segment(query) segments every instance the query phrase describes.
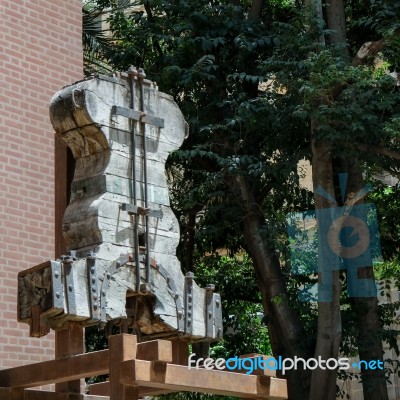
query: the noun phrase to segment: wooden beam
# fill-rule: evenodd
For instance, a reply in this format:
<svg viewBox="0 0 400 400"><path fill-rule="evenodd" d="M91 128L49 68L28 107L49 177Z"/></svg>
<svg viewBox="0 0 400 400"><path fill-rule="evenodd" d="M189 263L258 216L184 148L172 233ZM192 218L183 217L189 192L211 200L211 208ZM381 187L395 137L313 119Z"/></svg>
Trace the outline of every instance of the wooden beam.
<svg viewBox="0 0 400 400"><path fill-rule="evenodd" d="M77 393L55 392L46 391L32 390L25 390L24 400L83 400L84 398L82 394ZM102 400L106 400L104 397Z"/></svg>
<svg viewBox="0 0 400 400"><path fill-rule="evenodd" d="M48 384L63 382L99 375L106 374L109 372L109 350L104 350L100 351L88 353L57 360L53 360L2 370L0 370L0 387L21 388L27 388L47 385Z"/></svg>
<svg viewBox="0 0 400 400"><path fill-rule="evenodd" d="M76 394L57 392L44 391L36 390L32 390L28 389L30 390L25 390L24 395L25 395L24 400L108 400L108 397L92 395Z"/></svg>
<svg viewBox="0 0 400 400"><path fill-rule="evenodd" d="M88 387L88 392L90 395L105 396L110 396L110 382L108 381L104 381L106 382L102 382L91 384Z"/></svg>
<svg viewBox="0 0 400 400"><path fill-rule="evenodd" d="M191 391L216 394L246 398L281 399L287 399L287 394L286 381L281 379L265 376L261 376L247 375L229 372L201 369L190 369L185 366L181 366L159 362L153 362L138 360L130 360L122 363L120 372L121 382L127 385L147 386L177 391Z"/></svg>
<svg viewBox="0 0 400 400"><path fill-rule="evenodd" d="M0 389L0 399L3 400L24 400L24 394L23 389L22 389L1 388Z"/></svg>
<svg viewBox="0 0 400 400"><path fill-rule="evenodd" d="M137 344L137 349L136 358L141 360L156 361L162 361L172 363L173 359L172 342L167 340L155 340L151 341L145 342Z"/></svg>
<svg viewBox="0 0 400 400"><path fill-rule="evenodd" d="M268 368L262 369L264 368L255 368L251 373L251 375L257 375L264 376L276 377L276 371ZM241 355L240 356L241 359L248 358L253 360L259 358L259 357L264 361L271 359L275 360L274 357L260 354L256 353L249 353L251 354ZM246 370L242 369L241 370L233 371L231 372L246 373Z"/></svg>
<svg viewBox="0 0 400 400"><path fill-rule="evenodd" d="M106 381L106 382L97 383L89 385L89 395L102 396L110 396L110 382ZM145 396L157 396L163 394L173 393L173 391L165 389L161 389L152 387L138 387L139 398L143 398Z"/></svg>

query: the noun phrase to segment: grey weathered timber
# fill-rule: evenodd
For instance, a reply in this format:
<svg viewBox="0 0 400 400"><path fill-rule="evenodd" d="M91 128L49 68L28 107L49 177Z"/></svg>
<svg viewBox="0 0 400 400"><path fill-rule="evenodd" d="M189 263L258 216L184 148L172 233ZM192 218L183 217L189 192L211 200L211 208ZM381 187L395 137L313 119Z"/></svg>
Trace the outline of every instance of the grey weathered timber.
<svg viewBox="0 0 400 400"><path fill-rule="evenodd" d="M189 341L211 341L222 337L221 301L219 295L208 289L199 288L192 275L183 276L176 252L180 236L178 222L170 207L168 188L165 173L165 163L169 154L180 147L187 132L187 125L180 110L170 96L159 92L155 84L144 79L144 73L131 68L128 74L117 74L92 78L73 84L56 93L51 102L50 117L56 133L70 148L76 161L76 166L71 192L71 201L64 214L63 232L70 254L59 259L19 273L19 320L31 324L33 336L42 336L50 328L60 330L72 322L85 326L122 321L144 337L182 337Z"/></svg>

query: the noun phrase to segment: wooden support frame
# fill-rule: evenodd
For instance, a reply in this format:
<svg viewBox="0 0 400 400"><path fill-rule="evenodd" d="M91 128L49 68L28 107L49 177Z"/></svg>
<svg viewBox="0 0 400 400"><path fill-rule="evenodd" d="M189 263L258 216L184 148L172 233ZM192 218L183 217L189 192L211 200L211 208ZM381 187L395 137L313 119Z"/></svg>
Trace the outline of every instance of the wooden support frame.
<svg viewBox="0 0 400 400"><path fill-rule="evenodd" d="M248 375L241 373L213 370L188 368L184 358L186 354L185 343L160 340L138 343L135 335L120 334L109 337L109 349L85 354L73 354L74 345L69 341L58 347L58 357L65 356L54 360L4 370L0 370L0 399L7 400L134 400L142 397L180 391L192 391L266 400L287 400L286 381L267 375ZM82 378L109 373L109 382L91 385L89 395L80 393L76 383ZM75 341L75 352L80 345L79 338L79 330L71 327L71 331L62 333L65 337ZM43 392L30 389L47 384L57 383L56 392Z"/></svg>
<svg viewBox="0 0 400 400"><path fill-rule="evenodd" d="M127 385L144 386L148 386L161 389L164 388L173 391L189 391L209 393L230 396L237 396L238 394L243 398L284 399L286 395L286 381L268 376L259 376L221 371L189 368L185 366L170 364L161 361L155 362L140 360L131 360L121 363L121 382Z"/></svg>
<svg viewBox="0 0 400 400"><path fill-rule="evenodd" d="M109 350L101 350L103 351L94 352L68 357L63 359L53 360L12 368L0 371L0 387L9 388L30 388L39 386L43 386L54 383L67 382L87 377L105 374L109 373L109 363L108 358Z"/></svg>
<svg viewBox="0 0 400 400"><path fill-rule="evenodd" d="M60 359L84 353L84 332L82 326L75 324L71 324L70 328L60 331L56 332L55 336L55 355L56 359ZM82 380L78 379L73 381L59 383L55 385L56 392L79 393L81 392L81 381Z"/></svg>

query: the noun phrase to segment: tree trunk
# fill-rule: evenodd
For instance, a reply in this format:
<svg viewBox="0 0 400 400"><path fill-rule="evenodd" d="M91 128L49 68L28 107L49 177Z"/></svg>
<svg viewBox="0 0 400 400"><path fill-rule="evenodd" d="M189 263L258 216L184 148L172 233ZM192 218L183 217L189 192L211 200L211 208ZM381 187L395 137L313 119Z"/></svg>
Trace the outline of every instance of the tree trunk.
<svg viewBox="0 0 400 400"><path fill-rule="evenodd" d="M376 296L373 297L352 297L352 307L356 315L357 335L357 342L360 360L370 361L371 360L379 360L383 362L382 337L382 328L380 322L378 308L378 300ZM388 400L387 384L385 377L384 370L379 369L371 370L366 370L362 368L361 372L363 388L364 400ZM350 158L345 160L341 160L341 172L348 173L347 188L347 194L354 193L358 193L364 186L363 176L356 158ZM367 266L358 270L358 285L363 285L363 280L375 280L372 266ZM355 204L364 204L363 198Z"/></svg>
<svg viewBox="0 0 400 400"><path fill-rule="evenodd" d="M262 295L264 310L269 322L268 327L271 337L271 344L275 358L279 356L292 358L296 355L307 359L309 354L303 343L304 331L301 323L293 308L289 305L285 280L281 269L279 260L274 248L265 235L266 226L264 217L260 208L254 199L250 187L242 177L238 177L236 183L241 197L244 210L244 236L248 252L253 262ZM308 400L309 372L300 370L296 371L288 371L284 376L288 382L289 400Z"/></svg>
<svg viewBox="0 0 400 400"><path fill-rule="evenodd" d="M329 195L334 199L334 188L331 151L329 144L323 142L317 143L313 138L312 147L313 154L312 161L312 169L315 205L317 216L318 242L318 322L317 341L315 351L315 359L320 358L325 361L331 358L337 359L341 337L340 294L340 283L338 267L339 257L332 256L325 236L324 223L335 224L334 203L329 199ZM336 400L336 371L325 368L318 368L312 371L311 377L310 400ZM327 197L317 194L318 186L325 190Z"/></svg>
<svg viewBox="0 0 400 400"><path fill-rule="evenodd" d="M250 17L257 19L260 18L262 11L264 3L264 0L253 0L251 8L250 13L249 12Z"/></svg>
<svg viewBox="0 0 400 400"><path fill-rule="evenodd" d="M342 48L342 56L347 59L349 58L349 54L348 49L346 45L346 27L344 7L343 0L328 0L326 4L326 13L328 29L332 30L333 32L329 37L329 42L332 44L344 46Z"/></svg>

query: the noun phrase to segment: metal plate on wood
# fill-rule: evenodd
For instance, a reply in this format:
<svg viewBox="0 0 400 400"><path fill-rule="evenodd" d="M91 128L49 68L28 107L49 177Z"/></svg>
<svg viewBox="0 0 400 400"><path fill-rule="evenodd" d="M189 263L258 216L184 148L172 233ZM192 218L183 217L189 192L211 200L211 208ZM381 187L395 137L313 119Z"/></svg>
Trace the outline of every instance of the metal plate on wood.
<svg viewBox="0 0 400 400"><path fill-rule="evenodd" d="M100 293L102 280L98 273L96 269L96 257L94 253L89 253L86 258L86 264L88 277L89 287L89 292L91 313L92 319L96 320L100 320L101 317L100 312Z"/></svg>
<svg viewBox="0 0 400 400"><path fill-rule="evenodd" d="M146 208L135 205L127 204L128 203L124 203L121 205L121 209L131 215L147 215L151 217L162 219L163 215L163 214L162 210L150 209L146 209Z"/></svg>
<svg viewBox="0 0 400 400"><path fill-rule="evenodd" d="M118 115L144 123L162 128L164 128L164 119L148 114L127 108L122 107L118 106L113 106L112 110L112 114Z"/></svg>
<svg viewBox="0 0 400 400"><path fill-rule="evenodd" d="M160 264L156 263L156 268L160 274L165 279L172 297L174 298L176 304L178 321L178 331L184 334L185 330L185 326L184 309L178 292L174 281L166 269Z"/></svg>
<svg viewBox="0 0 400 400"><path fill-rule="evenodd" d="M60 311L64 311L65 304L64 293L64 278L62 268L62 263L58 261L50 261L51 265L52 275L52 283L53 291L52 289L53 301L53 307L59 309Z"/></svg>
<svg viewBox="0 0 400 400"><path fill-rule="evenodd" d="M191 333L192 335L193 327L193 283L194 275L192 272L188 272L185 276L185 319L186 317L185 324L185 333L190 335Z"/></svg>
<svg viewBox="0 0 400 400"><path fill-rule="evenodd" d="M215 285L207 285L206 288L206 333L207 337L213 337L214 327L214 300L213 293L215 289Z"/></svg>

